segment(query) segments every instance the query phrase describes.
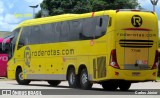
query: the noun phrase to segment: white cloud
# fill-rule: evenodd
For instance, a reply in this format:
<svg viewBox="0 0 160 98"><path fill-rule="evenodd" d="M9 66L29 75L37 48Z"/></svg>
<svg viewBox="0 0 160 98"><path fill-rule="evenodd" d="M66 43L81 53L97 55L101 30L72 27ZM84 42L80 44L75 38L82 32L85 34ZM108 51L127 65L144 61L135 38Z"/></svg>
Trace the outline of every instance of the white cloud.
<svg viewBox="0 0 160 98"><path fill-rule="evenodd" d="M152 10L152 5L150 0L138 0L139 4L140 2L141 7L145 9L146 10Z"/></svg>
<svg viewBox="0 0 160 98"><path fill-rule="evenodd" d="M11 23L9 24L14 24L20 22L20 19L16 18L13 14L6 14L4 18L4 22Z"/></svg>
<svg viewBox="0 0 160 98"><path fill-rule="evenodd" d="M150 0L138 0L139 4L140 2L141 7L147 10L148 10L152 11L153 9L153 7ZM156 7L156 12L159 17L160 17L159 8L160 10L160 0L159 1ZM159 26L158 24L159 32L159 37L160 35L160 18L158 21Z"/></svg>
<svg viewBox="0 0 160 98"><path fill-rule="evenodd" d="M20 11L20 10L13 7L18 6L19 3L15 2L15 0L9 1L11 0L5 0L7 1L3 0L0 0L0 31L10 31L14 29L22 20L25 20L25 18L21 17L17 18L14 16L14 12L18 11L16 10ZM37 4L39 5L43 0L24 0L23 2L25 1L25 6L33 5L37 5ZM31 13L32 13L32 9L28 7L26 8L23 7L23 6L20 8L24 9L24 12ZM40 7L39 6L36 10L36 13L39 9L40 11Z"/></svg>
<svg viewBox="0 0 160 98"><path fill-rule="evenodd" d="M0 30L5 31L11 31L18 25L16 24L12 24L4 23L0 23Z"/></svg>
<svg viewBox="0 0 160 98"><path fill-rule="evenodd" d="M138 1L142 7L143 8L147 9L148 10L152 10L153 8L153 6L150 0L138 0ZM159 1L157 4L156 8L159 7L160 7L160 0Z"/></svg>
<svg viewBox="0 0 160 98"><path fill-rule="evenodd" d="M160 1L159 0L157 5L160 5Z"/></svg>
<svg viewBox="0 0 160 98"><path fill-rule="evenodd" d="M150 0L138 0L139 3L143 4L143 5L151 3L150 2Z"/></svg>
<svg viewBox="0 0 160 98"><path fill-rule="evenodd" d="M0 1L0 14L2 14L4 10L4 7L3 2Z"/></svg>
<svg viewBox="0 0 160 98"><path fill-rule="evenodd" d="M0 31L10 31L14 29L17 25L19 23L20 23L21 20L17 18L13 17L15 16L11 14L7 14L3 17L4 16L0 16Z"/></svg>
<svg viewBox="0 0 160 98"><path fill-rule="evenodd" d="M39 4L44 0L24 0L31 5L35 5Z"/></svg>
<svg viewBox="0 0 160 98"><path fill-rule="evenodd" d="M9 14L4 15L3 12L4 14L5 7L3 2L1 0L0 2L0 31L9 31L13 30L13 28L17 25L8 23L11 22L18 22L18 19L15 19L13 15ZM11 4L9 4L10 9L12 7L14 6Z"/></svg>
<svg viewBox="0 0 160 98"><path fill-rule="evenodd" d="M22 20L24 20L26 19L22 17L20 18L16 18L14 15L14 11L17 11L15 10L17 9L13 7L18 6L18 3L15 2L15 0L11 0L13 1L11 3L10 0L6 0L10 3L8 3L4 0L0 0L0 31L10 31L14 29ZM38 3L38 5L44 0L25 0L25 4L26 6L33 5L37 5ZM20 7L25 10L23 11L26 12L28 11L26 10L30 10L27 12L31 13L32 13L32 9L28 7L28 8L25 9L25 8L22 7L24 6ZM39 6L36 10L36 13L39 9L40 11L40 7ZM14 10L12 9L14 8Z"/></svg>

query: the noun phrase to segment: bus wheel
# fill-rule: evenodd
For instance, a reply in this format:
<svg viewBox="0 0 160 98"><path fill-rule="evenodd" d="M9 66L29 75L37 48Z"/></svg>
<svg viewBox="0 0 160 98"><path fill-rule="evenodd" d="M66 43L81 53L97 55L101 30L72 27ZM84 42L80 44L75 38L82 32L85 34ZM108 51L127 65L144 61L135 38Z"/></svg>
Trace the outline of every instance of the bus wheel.
<svg viewBox="0 0 160 98"><path fill-rule="evenodd" d="M92 83L88 80L88 76L87 69L83 69L80 74L80 84L81 88L87 90L87 89L91 89L91 88L93 84L94 83Z"/></svg>
<svg viewBox="0 0 160 98"><path fill-rule="evenodd" d="M16 72L16 80L18 84L23 85L27 85L31 82L28 80L24 80L22 76L23 75L22 70L21 68L18 68Z"/></svg>
<svg viewBox="0 0 160 98"><path fill-rule="evenodd" d="M126 91L130 88L131 84L131 82L125 81L120 81L119 83L119 87L121 91Z"/></svg>
<svg viewBox="0 0 160 98"><path fill-rule="evenodd" d="M60 84L62 82L58 80L48 80L50 81L46 81L52 86L56 86Z"/></svg>
<svg viewBox="0 0 160 98"><path fill-rule="evenodd" d="M73 88L77 87L77 83L78 85L77 81L78 83L77 78L75 73L75 69L74 68L70 68L68 73L67 80L68 78L68 83L71 88Z"/></svg>
<svg viewBox="0 0 160 98"><path fill-rule="evenodd" d="M102 83L102 86L104 90L112 91L117 90L118 86L118 83L115 81L106 81Z"/></svg>

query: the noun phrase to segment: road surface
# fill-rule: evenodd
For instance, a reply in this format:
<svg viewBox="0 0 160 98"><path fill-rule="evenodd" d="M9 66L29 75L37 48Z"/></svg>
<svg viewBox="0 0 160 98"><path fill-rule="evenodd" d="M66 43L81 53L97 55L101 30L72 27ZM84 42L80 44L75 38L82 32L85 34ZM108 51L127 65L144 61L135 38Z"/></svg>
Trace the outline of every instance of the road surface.
<svg viewBox="0 0 160 98"><path fill-rule="evenodd" d="M57 98L56 96L58 96L58 98L64 97L66 98L70 98L73 96L75 96L77 98L82 98L83 95L83 98L96 98L96 96L103 98L108 98L108 97L105 96L109 96L109 98L117 97L120 96L124 98L135 98L135 96L139 97L140 98L159 98L160 96L160 81L156 82L146 82L136 83L132 84L132 85L129 91L122 91L124 92L118 90L116 91L104 91L100 84L94 84L91 90L89 90L73 89L68 87L68 83L66 82L62 82L58 87L54 87L50 86L47 82L43 81L34 81L29 84L31 85L18 85L16 81L14 80L8 80L0 79L0 98L2 97L5 98L15 98L13 97L20 98L29 98L44 98L47 94L47 98L54 98L52 97ZM10 95L4 95L6 94L5 90L11 90L12 96ZM149 94L150 92L151 94L151 95ZM1 94L4 93L3 95ZM2 91L3 89L3 93ZM129 95L131 96L128 96Z"/></svg>

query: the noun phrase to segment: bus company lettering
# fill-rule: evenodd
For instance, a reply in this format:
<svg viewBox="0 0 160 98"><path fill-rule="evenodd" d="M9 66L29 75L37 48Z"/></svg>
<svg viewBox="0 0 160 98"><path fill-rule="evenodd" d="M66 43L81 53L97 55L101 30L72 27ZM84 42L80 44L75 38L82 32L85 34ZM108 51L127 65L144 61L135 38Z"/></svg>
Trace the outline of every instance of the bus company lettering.
<svg viewBox="0 0 160 98"><path fill-rule="evenodd" d="M24 57L25 63L28 67L30 67L31 55L31 51L29 47L27 46L25 49L24 53Z"/></svg>
<svg viewBox="0 0 160 98"><path fill-rule="evenodd" d="M34 56L32 57L41 56L47 56L62 55L74 55L74 49L69 49L55 50L50 49L52 50L47 50L43 51L45 50L31 51L31 50L29 46L28 46L25 48L24 55L26 65L30 67L31 57Z"/></svg>
<svg viewBox="0 0 160 98"><path fill-rule="evenodd" d="M135 15L131 18L131 22L134 27L140 27L141 26L143 22L141 17L139 15Z"/></svg>
<svg viewBox="0 0 160 98"><path fill-rule="evenodd" d="M0 56L0 61L8 61L8 57L6 56Z"/></svg>
<svg viewBox="0 0 160 98"><path fill-rule="evenodd" d="M156 37L156 34L141 34L137 33L136 35L136 33L132 34L124 33L117 33L117 36L121 36L132 37Z"/></svg>
<svg viewBox="0 0 160 98"><path fill-rule="evenodd" d="M54 50L50 49L52 50L47 50L43 51L45 50L32 51L32 56L48 56L61 55L74 55L74 49L66 49L58 50Z"/></svg>

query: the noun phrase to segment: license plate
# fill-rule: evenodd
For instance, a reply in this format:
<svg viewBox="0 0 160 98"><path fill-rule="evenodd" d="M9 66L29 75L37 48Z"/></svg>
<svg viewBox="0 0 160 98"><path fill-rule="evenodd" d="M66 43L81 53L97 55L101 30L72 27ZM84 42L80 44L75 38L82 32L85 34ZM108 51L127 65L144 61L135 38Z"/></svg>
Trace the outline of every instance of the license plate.
<svg viewBox="0 0 160 98"><path fill-rule="evenodd" d="M132 72L132 76L140 76L140 72Z"/></svg>
<svg viewBox="0 0 160 98"><path fill-rule="evenodd" d="M148 60L136 60L137 65L138 64L142 64L147 65L148 64Z"/></svg>

